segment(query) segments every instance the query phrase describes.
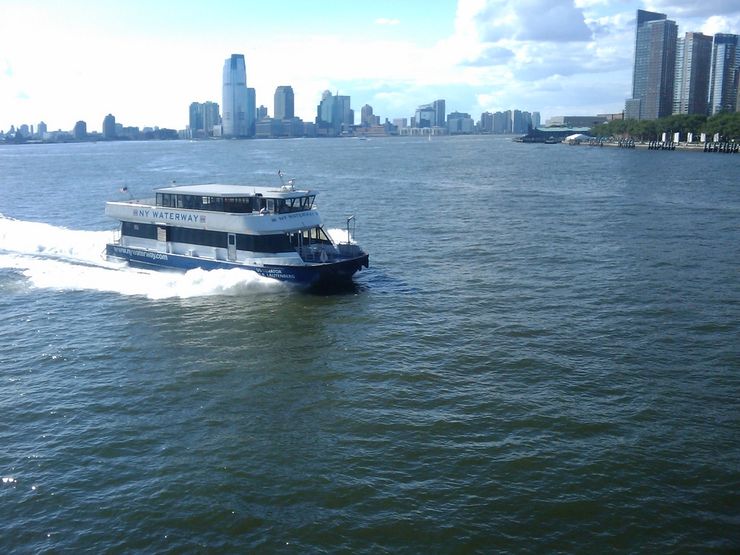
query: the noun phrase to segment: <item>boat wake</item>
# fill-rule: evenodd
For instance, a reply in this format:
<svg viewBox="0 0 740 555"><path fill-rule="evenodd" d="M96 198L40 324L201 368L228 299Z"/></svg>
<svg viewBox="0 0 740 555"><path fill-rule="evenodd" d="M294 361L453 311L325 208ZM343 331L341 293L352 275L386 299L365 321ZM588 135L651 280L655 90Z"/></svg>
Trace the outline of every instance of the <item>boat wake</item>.
<svg viewBox="0 0 740 555"><path fill-rule="evenodd" d="M106 243L112 240L114 232L74 230L42 223L17 220L0 215L0 269L14 270L22 274L33 287L44 289L69 290L86 290L118 293L124 295L146 296L151 299L180 298L220 295L239 295L268 290L277 290L287 286L278 281L260 276L248 270L237 269L208 271L197 269L182 273L174 273L136 269L120 263L106 261L103 256Z"/></svg>

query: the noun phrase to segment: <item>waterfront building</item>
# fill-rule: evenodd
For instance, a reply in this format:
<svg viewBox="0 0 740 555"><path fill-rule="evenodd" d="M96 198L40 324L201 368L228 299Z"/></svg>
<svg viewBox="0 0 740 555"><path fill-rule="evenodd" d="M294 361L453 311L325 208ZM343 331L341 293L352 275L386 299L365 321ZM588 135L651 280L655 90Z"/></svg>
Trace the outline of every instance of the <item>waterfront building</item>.
<svg viewBox="0 0 740 555"><path fill-rule="evenodd" d="M624 112L618 112L614 113L596 114L598 119L607 122L618 120L622 120L626 119Z"/></svg>
<svg viewBox="0 0 740 555"><path fill-rule="evenodd" d="M268 117L268 109L264 105L260 105L258 109L257 107L256 113L256 117L257 121L258 121L267 117Z"/></svg>
<svg viewBox="0 0 740 555"><path fill-rule="evenodd" d="M706 114L712 50L712 37L699 33L687 32L683 38L677 39L675 76L674 81L673 114Z"/></svg>
<svg viewBox="0 0 740 555"><path fill-rule="evenodd" d="M223 112L222 120L223 130L223 137L249 137L250 125L248 110L248 98L245 60L243 54L233 54L224 62L223 73L222 104Z"/></svg>
<svg viewBox="0 0 740 555"><path fill-rule="evenodd" d="M266 117L255 123L255 138L262 138L301 137L305 135L305 128L304 123L301 119L296 117L283 119L273 118Z"/></svg>
<svg viewBox="0 0 740 555"><path fill-rule="evenodd" d="M286 119L291 119L295 116L294 111L294 93L291 86L278 86L274 94L274 117L279 120Z"/></svg>
<svg viewBox="0 0 740 555"><path fill-rule="evenodd" d="M512 114L510 110L506 110L508 111L494 113L493 118L493 133L498 134L512 134L511 124L512 118Z"/></svg>
<svg viewBox="0 0 740 555"><path fill-rule="evenodd" d="M512 120L511 129L514 134L527 133L531 124L531 115L527 112L523 112L519 110L515 109L512 113Z"/></svg>
<svg viewBox="0 0 740 555"><path fill-rule="evenodd" d="M434 109L435 115L433 126L444 127L446 121L445 117L446 113L446 103L444 99L437 99L432 104L432 108Z"/></svg>
<svg viewBox="0 0 740 555"><path fill-rule="evenodd" d="M531 124L532 128L535 128L540 127L541 123L541 116L540 112L536 111L533 111L531 115Z"/></svg>
<svg viewBox="0 0 740 555"><path fill-rule="evenodd" d="M351 100L350 96L346 95L338 95L334 98L336 98L339 105L339 109L341 116L341 124L344 130L354 125L354 112L351 108Z"/></svg>
<svg viewBox="0 0 740 555"><path fill-rule="evenodd" d="M436 111L432 104L426 104L418 107L416 110L414 117L414 127L421 128L436 127Z"/></svg>
<svg viewBox="0 0 740 555"><path fill-rule="evenodd" d="M480 125L480 132L483 133L489 133L487 134L493 133L493 129L494 115L491 113L486 111L481 114Z"/></svg>
<svg viewBox="0 0 740 555"><path fill-rule="evenodd" d="M208 101L204 103L193 102L190 106L189 111L189 136L192 138L198 138L214 136L214 130L220 123L219 107L218 103Z"/></svg>
<svg viewBox="0 0 740 555"><path fill-rule="evenodd" d="M594 116L555 116L548 119L546 123L547 127L561 127L584 128L588 129L597 125L605 123L607 120L607 115L598 115Z"/></svg>
<svg viewBox="0 0 740 555"><path fill-rule="evenodd" d="M108 114L104 119L102 129L103 139L108 140L114 139L117 135L116 130L117 130L117 126L115 118L112 114Z"/></svg>
<svg viewBox="0 0 740 555"><path fill-rule="evenodd" d="M76 122L73 131L73 136L75 140L85 140L87 137L87 127L85 121L80 120ZM44 133L42 135L46 133L46 129L44 129ZM45 124L43 128L46 128Z"/></svg>
<svg viewBox="0 0 740 555"><path fill-rule="evenodd" d="M373 108L369 104L365 104L361 109L361 120L360 122L362 127L369 127L375 124L375 119L373 112Z"/></svg>
<svg viewBox="0 0 740 555"><path fill-rule="evenodd" d="M418 128L437 127L445 127L445 100L439 99L429 104L420 105L416 110L413 119L412 117L413 126Z"/></svg>
<svg viewBox="0 0 740 555"><path fill-rule="evenodd" d="M248 130L248 136L254 136L255 130L255 126L257 118L256 99L256 89L249 87L247 89L247 108Z"/></svg>
<svg viewBox="0 0 740 555"><path fill-rule="evenodd" d="M708 103L709 115L714 115L721 112L734 112L737 107L738 83L738 74L740 70L740 58L738 54L738 35L719 33L714 36L709 82L709 88Z"/></svg>
<svg viewBox="0 0 740 555"><path fill-rule="evenodd" d="M675 22L667 19L666 14L637 10L637 17L632 98L627 101L624 110L639 119L651 120L670 115L672 111L677 32L677 26Z"/></svg>
<svg viewBox="0 0 740 555"><path fill-rule="evenodd" d="M329 90L325 90L322 94L322 99L317 108L316 124L320 134L337 136L343 131L349 131L349 128L354 125L354 113L351 107L351 100L350 96L342 95L333 95Z"/></svg>
<svg viewBox="0 0 740 555"><path fill-rule="evenodd" d="M328 89L322 93L322 97L317 109L316 123L319 133L326 135L338 135L340 131L341 127L340 115L338 111L338 105L334 96Z"/></svg>
<svg viewBox="0 0 740 555"><path fill-rule="evenodd" d="M397 118L393 119L393 124L396 128L401 129L408 127L408 119L406 118Z"/></svg>
<svg viewBox="0 0 740 555"><path fill-rule="evenodd" d="M219 104L211 101L206 101L203 105L203 126L207 136L213 136L215 128L220 125L221 121Z"/></svg>
<svg viewBox="0 0 740 555"><path fill-rule="evenodd" d="M449 134L469 134L473 132L474 128L474 122L470 115L466 113L452 112L447 117L447 129Z"/></svg>
<svg viewBox="0 0 740 555"><path fill-rule="evenodd" d="M48 129L47 126L44 121L41 121L37 126L36 132L36 136L41 139L43 139L45 134L46 134Z"/></svg>
<svg viewBox="0 0 740 555"><path fill-rule="evenodd" d="M192 102L189 107L189 112L188 125L190 133L190 137L192 138L205 135L203 124L203 111L202 104L197 102Z"/></svg>

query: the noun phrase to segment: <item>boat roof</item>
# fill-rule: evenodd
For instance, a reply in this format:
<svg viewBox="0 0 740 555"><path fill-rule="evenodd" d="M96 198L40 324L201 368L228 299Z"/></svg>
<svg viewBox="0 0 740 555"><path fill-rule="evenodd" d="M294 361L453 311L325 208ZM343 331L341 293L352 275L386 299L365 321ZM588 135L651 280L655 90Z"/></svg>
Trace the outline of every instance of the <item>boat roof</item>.
<svg viewBox="0 0 740 555"><path fill-rule="evenodd" d="M269 197L286 198L303 197L311 194L315 195L318 191L293 189L289 184L282 187L261 187L244 185L222 184L214 184L189 185L165 187L156 189L156 193L175 194L185 194L218 197L252 197L258 195Z"/></svg>

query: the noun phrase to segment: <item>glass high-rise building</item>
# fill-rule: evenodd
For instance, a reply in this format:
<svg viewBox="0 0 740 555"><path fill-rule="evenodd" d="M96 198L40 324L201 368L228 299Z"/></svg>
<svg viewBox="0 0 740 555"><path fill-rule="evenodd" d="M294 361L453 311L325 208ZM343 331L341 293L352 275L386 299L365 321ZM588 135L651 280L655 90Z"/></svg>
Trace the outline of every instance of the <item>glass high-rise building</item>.
<svg viewBox="0 0 740 555"><path fill-rule="evenodd" d="M294 111L294 93L291 86L277 86L274 96L274 118L279 120L295 118Z"/></svg>
<svg viewBox="0 0 740 555"><path fill-rule="evenodd" d="M637 10L637 18L632 98L627 101L626 110L628 114L639 119L655 119L672 114L676 51L677 27L674 21L668 20L666 14Z"/></svg>
<svg viewBox="0 0 740 555"><path fill-rule="evenodd" d="M437 99L432 104L435 114L433 126L444 127L446 122L446 103L444 99Z"/></svg>
<svg viewBox="0 0 740 555"><path fill-rule="evenodd" d="M737 78L740 67L740 60L738 54L738 35L718 33L714 36L709 89L709 114L713 115L722 112L734 112L737 106L738 85Z"/></svg>
<svg viewBox="0 0 740 555"><path fill-rule="evenodd" d="M684 37L677 40L676 65L673 104L673 114L706 114L712 49L712 37L700 33L687 32Z"/></svg>
<svg viewBox="0 0 740 555"><path fill-rule="evenodd" d="M248 94L246 83L246 73L245 60L243 54L232 54L230 58L225 60L223 71L222 121L223 129L223 136L230 137L245 137L250 135L250 128Z"/></svg>
<svg viewBox="0 0 740 555"><path fill-rule="evenodd" d="M189 108L189 126L191 138L208 137L213 136L214 132L214 127L220 123L219 104L208 101L204 103L192 102Z"/></svg>
<svg viewBox="0 0 740 555"><path fill-rule="evenodd" d="M103 139L112 139L117 137L116 128L116 122L115 118L111 113L104 117L102 129L103 133Z"/></svg>

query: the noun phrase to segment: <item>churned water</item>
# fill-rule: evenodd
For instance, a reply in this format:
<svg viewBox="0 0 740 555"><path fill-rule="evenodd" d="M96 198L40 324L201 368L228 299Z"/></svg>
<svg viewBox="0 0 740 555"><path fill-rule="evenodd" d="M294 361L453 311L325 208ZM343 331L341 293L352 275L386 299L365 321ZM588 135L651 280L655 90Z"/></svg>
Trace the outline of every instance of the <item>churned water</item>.
<svg viewBox="0 0 740 555"><path fill-rule="evenodd" d="M374 553L609 552L730 552L740 550L740 158L732 155L518 144L499 137L411 139L170 142L5 146L0 154L0 552L23 553L182 552ZM104 201L123 197L121 186L142 197L159 185L209 182L276 184L278 170L321 193L316 201L329 228L341 229L350 213L358 217L356 240L370 252L370 268L357 275L355 290L334 295L307 294L243 271L172 274L130 270L101 260L100 253L116 224L103 216Z"/></svg>

